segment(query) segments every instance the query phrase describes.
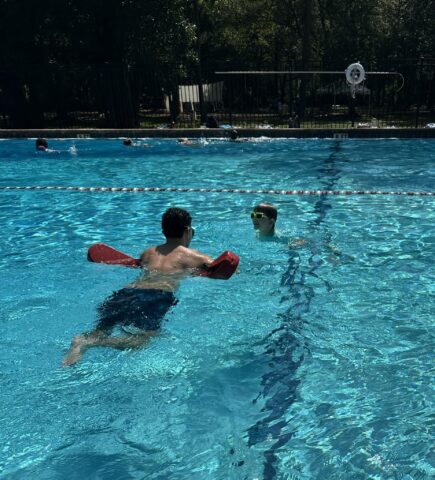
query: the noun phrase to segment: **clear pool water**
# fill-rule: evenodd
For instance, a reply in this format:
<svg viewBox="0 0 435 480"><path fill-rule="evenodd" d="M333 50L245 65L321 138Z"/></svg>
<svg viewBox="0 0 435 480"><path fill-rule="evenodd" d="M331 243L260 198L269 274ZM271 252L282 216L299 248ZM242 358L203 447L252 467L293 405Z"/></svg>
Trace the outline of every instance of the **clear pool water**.
<svg viewBox="0 0 435 480"><path fill-rule="evenodd" d="M354 196L348 197L296 197L208 193L121 193L46 191L0 191L0 269L2 281L0 311L0 478L20 479L250 479L428 479L434 476L433 425L434 278L433 273L435 218L433 197ZM51 140L52 153L34 153L34 140L0 141L0 185L130 186L434 191L435 141L427 140L273 140L263 140L235 145L224 141L203 142L198 148L177 145L174 140L147 140L148 148L125 148L119 140ZM241 256L241 273L224 282L190 277L177 292L179 303L166 318L162 334L141 351L123 352L104 348L89 350L80 364L66 369L59 366L73 336L95 326L95 307L112 292L134 279L136 271L86 262L87 246L101 240L134 255L162 240L159 223L163 210L175 205L191 210L197 232L192 246L215 256L229 248ZM248 217L253 205L260 200L271 201L279 207L278 227L284 237L306 241L302 247L257 240Z"/></svg>

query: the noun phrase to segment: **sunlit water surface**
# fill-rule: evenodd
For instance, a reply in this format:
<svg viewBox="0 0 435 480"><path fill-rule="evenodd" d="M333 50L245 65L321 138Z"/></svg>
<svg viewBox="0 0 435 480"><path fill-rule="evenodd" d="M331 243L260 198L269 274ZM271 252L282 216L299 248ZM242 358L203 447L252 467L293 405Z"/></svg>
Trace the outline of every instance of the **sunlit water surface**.
<svg viewBox="0 0 435 480"><path fill-rule="evenodd" d="M0 477L7 479L217 479L386 479L425 480L434 476L433 425L434 278L433 274L435 215L432 197L357 196L335 197L207 193L121 193L46 191L0 191L0 267L2 282L0 310ZM51 153L34 152L34 140L0 141L0 186L40 185L146 187L434 191L435 141L411 140L260 140L238 144L225 141L203 141L196 147L179 146L174 140L143 140L149 147L127 148L118 140L50 140ZM136 256L147 246L162 241L160 218L166 208L175 205L191 210L196 233L192 246L215 257L228 248L241 256L240 273L227 281L187 278L176 293L180 303L165 317L162 332L140 351L120 351L104 348L90 349L77 367L59 367L73 336L94 328L97 304L138 275L133 269L92 264L85 259L88 246L100 240ZM272 201L279 209L278 225L283 241L260 242L255 236L248 213L258 201Z"/></svg>

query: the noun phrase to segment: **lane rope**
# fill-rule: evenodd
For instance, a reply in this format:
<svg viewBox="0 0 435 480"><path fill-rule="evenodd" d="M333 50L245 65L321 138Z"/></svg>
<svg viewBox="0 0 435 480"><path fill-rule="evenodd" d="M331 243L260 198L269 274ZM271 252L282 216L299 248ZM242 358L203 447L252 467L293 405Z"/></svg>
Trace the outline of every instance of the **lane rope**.
<svg viewBox="0 0 435 480"><path fill-rule="evenodd" d="M0 186L0 190L8 191L21 190L27 191L32 190L38 191L45 190L65 191L88 192L128 192L132 193L141 192L168 192L191 193L224 193L247 194L295 195L301 196L301 195L324 196L329 195L338 196L361 195L384 195L407 196L435 196L435 192L409 191L389 191L367 190L287 190L261 189L233 189L211 188L196 188L156 187L95 187L53 186L43 186Z"/></svg>

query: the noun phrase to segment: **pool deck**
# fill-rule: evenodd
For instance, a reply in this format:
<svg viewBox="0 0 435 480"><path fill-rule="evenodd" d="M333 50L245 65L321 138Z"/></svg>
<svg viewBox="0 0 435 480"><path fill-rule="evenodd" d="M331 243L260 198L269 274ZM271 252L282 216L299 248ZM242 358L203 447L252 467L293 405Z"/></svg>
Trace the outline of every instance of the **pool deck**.
<svg viewBox="0 0 435 480"><path fill-rule="evenodd" d="M180 137L197 138L228 138L229 129L211 129L207 128L203 129L103 129L81 128L79 129L0 129L0 138L6 139L19 138L121 138L176 138ZM237 128L240 137L298 138L337 138L341 139L354 138L435 138L435 128L339 128L335 129L327 128L298 129L282 128L271 129L247 128Z"/></svg>

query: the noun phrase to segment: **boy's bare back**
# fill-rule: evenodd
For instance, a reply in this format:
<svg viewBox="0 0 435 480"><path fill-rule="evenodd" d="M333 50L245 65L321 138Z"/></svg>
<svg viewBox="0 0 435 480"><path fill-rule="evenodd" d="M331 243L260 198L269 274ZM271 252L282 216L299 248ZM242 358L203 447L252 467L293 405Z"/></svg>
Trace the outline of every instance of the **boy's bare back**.
<svg viewBox="0 0 435 480"><path fill-rule="evenodd" d="M211 257L193 249L180 245L172 246L167 243L161 245L152 247L144 251L141 257L141 266L146 267L148 271L160 272L164 274L176 274L185 272L190 269L203 268L210 264L212 261Z"/></svg>

